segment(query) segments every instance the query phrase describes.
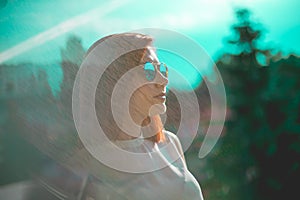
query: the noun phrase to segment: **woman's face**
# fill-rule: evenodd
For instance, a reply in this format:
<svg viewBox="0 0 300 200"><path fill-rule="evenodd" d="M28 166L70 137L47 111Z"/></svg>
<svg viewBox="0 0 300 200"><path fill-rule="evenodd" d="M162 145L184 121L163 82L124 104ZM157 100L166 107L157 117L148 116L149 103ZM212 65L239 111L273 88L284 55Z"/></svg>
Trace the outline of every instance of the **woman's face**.
<svg viewBox="0 0 300 200"><path fill-rule="evenodd" d="M149 84L146 84L138 88L133 94L130 100L130 109L133 119L137 118L142 118L144 119L148 116L152 116L166 112L166 107L165 103L166 99L166 86L168 83L167 73L161 72L159 68L159 61L153 47L149 46L146 50L146 52L142 60L142 65L140 66L143 71L137 78L141 78L149 81ZM152 63L155 68L154 75L154 80L149 79L144 72L144 63L148 63L146 62ZM140 121L139 119L134 121Z"/></svg>

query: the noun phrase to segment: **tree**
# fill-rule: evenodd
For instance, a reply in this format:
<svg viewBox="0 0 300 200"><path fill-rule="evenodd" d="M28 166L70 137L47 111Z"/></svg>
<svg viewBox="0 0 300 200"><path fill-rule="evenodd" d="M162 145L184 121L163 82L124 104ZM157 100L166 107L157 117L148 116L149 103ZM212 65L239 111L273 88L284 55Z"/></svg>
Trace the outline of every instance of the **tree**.
<svg viewBox="0 0 300 200"><path fill-rule="evenodd" d="M300 150L299 101L299 81L296 74L299 74L299 57L291 56L286 60L270 55L271 49L263 50L258 47L261 40L262 31L250 19L250 11L245 9L236 10L237 23L232 26L235 37L226 41L231 51L224 54L217 63L225 84L228 100L228 105L232 113L231 119L226 122L226 135L221 140L222 145L209 159L210 166L214 172L214 177L222 177L216 182L211 180L211 184L226 189L216 193L216 198L229 199L290 199L297 189L289 182L299 176L299 163L298 159ZM263 55L264 63L261 59L259 55Z"/></svg>
<svg viewBox="0 0 300 200"><path fill-rule="evenodd" d="M66 43L66 47L61 49L61 54L62 60L61 64L63 72L63 81L61 85L60 99L63 105L63 108L69 116L69 117L72 116L71 112L72 98L72 94L74 82L78 71L85 54L85 51L81 43L81 39L76 36L73 35L68 38Z"/></svg>
<svg viewBox="0 0 300 200"><path fill-rule="evenodd" d="M221 145L212 155L208 160L211 171L214 175L209 183L214 187L218 188L216 193L212 197L212 199L258 199L255 190L256 179L258 171L255 158L250 151L250 147L253 142L253 133L257 127L263 127L265 122L259 118L262 109L260 101L268 82L268 72L259 63L256 54L261 53L268 54L269 50L260 50L257 46L262 33L250 19L250 11L246 9L240 9L236 11L237 23L231 27L233 34L227 41L226 49L230 49L220 59L217 64L222 76L226 89L228 104L231 113L231 118L225 123L226 131L225 135L220 141ZM219 181L213 181L217 176Z"/></svg>

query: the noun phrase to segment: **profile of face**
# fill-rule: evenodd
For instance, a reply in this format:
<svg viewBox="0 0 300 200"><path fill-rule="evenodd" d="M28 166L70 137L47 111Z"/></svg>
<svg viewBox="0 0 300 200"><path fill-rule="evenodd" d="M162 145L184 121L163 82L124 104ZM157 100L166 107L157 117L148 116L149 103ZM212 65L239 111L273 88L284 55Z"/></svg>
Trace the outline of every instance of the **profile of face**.
<svg viewBox="0 0 300 200"><path fill-rule="evenodd" d="M143 119L153 116L165 113L166 111L166 107L165 103L166 99L166 87L168 83L168 69L166 65L159 62L159 61L154 48L151 46L147 46L146 50L141 62L140 68L142 72L137 78L145 79L150 83L145 84L137 89L132 95L129 104L129 109L131 114L134 121L139 122Z"/></svg>
<svg viewBox="0 0 300 200"><path fill-rule="evenodd" d="M156 54L155 49L152 45L153 40L150 36L134 33L125 33L108 36L101 39L93 44L88 52L92 54L91 58L96 59L95 63L100 67L104 61L112 59L113 61L109 66L105 65L105 70L98 83L95 98L95 108L98 120L101 127L108 138L112 140L119 139L126 139L139 136L141 133L141 126L143 126L143 136L158 141L163 138L162 134L163 125L160 117L166 110L166 87L168 83L168 70L166 65L159 62ZM105 51L101 50L98 45L104 45Z"/></svg>

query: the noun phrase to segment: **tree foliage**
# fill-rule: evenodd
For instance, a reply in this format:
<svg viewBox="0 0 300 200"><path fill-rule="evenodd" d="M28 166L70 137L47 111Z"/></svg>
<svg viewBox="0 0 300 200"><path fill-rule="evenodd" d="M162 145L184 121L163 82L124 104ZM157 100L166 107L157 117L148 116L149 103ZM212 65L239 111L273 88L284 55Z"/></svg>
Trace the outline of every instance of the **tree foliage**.
<svg viewBox="0 0 300 200"><path fill-rule="evenodd" d="M261 41L262 30L250 20L250 11L246 9L240 9L235 12L238 22L231 27L235 37L228 39L227 44L234 52L227 52L218 60L217 65L223 78L228 98L228 105L231 112L230 118L226 123L226 134L221 140L221 145L209 159L208 163L214 175L208 182L211 191L208 199L291 199L297 192L295 181L300 178L299 158L300 154L300 115L299 111L300 105L300 96L299 92L300 82L298 76L300 72L300 58L292 55L286 59L271 55L271 49L260 49L257 44ZM262 66L259 54L264 55L265 66Z"/></svg>

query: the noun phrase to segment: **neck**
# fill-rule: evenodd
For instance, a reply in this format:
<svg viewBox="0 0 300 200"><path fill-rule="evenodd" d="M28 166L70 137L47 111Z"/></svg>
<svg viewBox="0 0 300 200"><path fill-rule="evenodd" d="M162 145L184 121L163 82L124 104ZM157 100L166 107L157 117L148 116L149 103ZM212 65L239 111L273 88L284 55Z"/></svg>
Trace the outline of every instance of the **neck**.
<svg viewBox="0 0 300 200"><path fill-rule="evenodd" d="M155 129L160 128L162 127L157 127L157 123L153 122L157 120L154 119L154 120L151 125L151 120L149 116L148 116L139 124L141 124L141 128L140 132L142 132L142 128L146 136L147 138L147 136L156 134L157 131L159 131ZM131 140L137 138L138 136L134 137L136 136L128 135L122 131L117 135L116 139L119 140ZM149 127L146 126L150 125L149 126Z"/></svg>

